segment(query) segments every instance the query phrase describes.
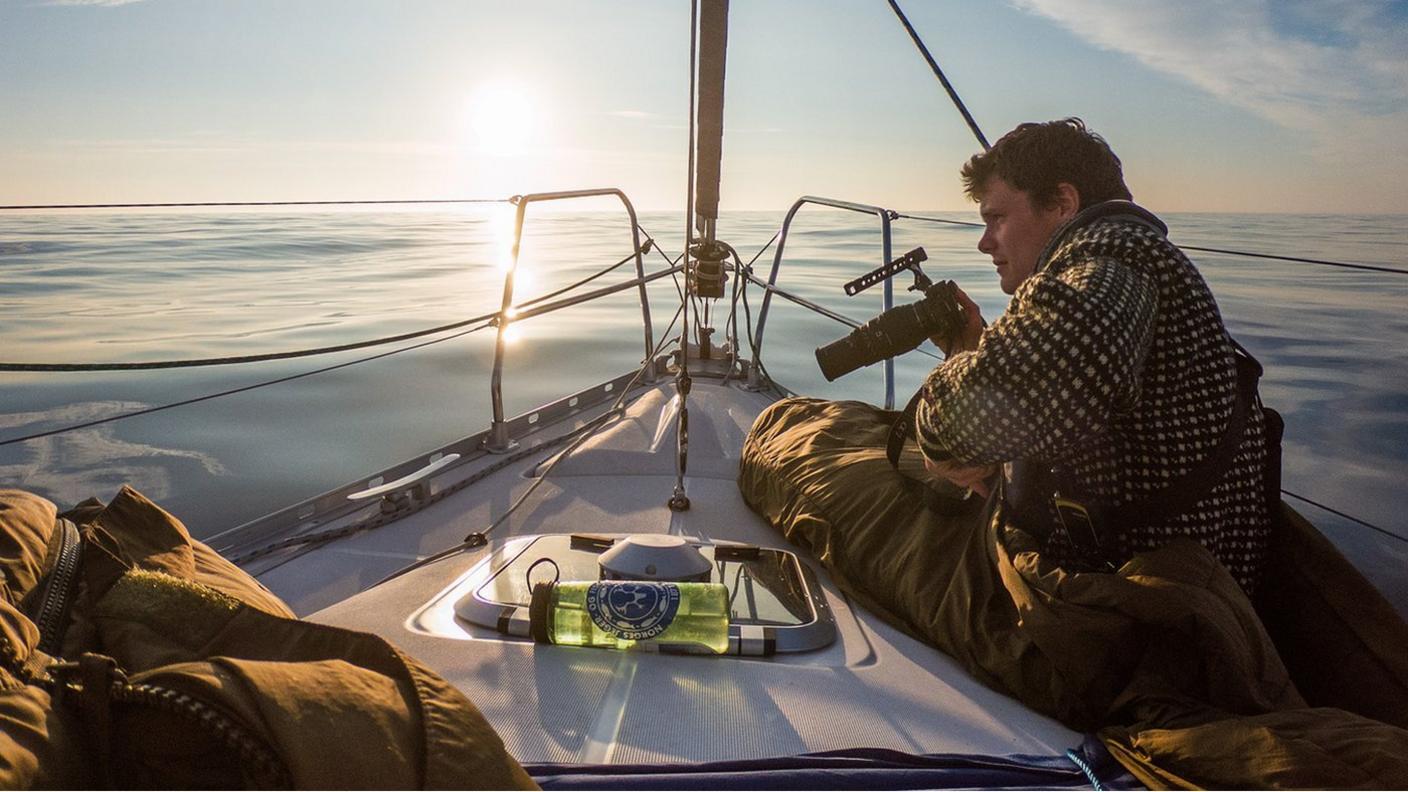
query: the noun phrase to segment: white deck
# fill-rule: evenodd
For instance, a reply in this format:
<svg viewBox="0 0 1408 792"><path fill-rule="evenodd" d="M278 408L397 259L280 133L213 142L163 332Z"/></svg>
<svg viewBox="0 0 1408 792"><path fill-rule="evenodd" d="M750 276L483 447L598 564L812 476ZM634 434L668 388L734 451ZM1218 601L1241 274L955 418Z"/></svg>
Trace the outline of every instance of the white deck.
<svg viewBox="0 0 1408 792"><path fill-rule="evenodd" d="M856 747L879 747L914 753L1058 754L1081 741L1080 735L979 684L946 656L856 609L820 574L826 595L838 623L838 641L824 650L764 659L682 656L546 646L505 638L454 618L451 588L509 537L542 533L671 533L782 546L782 538L744 505L735 484L738 450L748 428L769 397L698 377L690 397L689 512L673 513L665 506L674 484L674 436L672 384L656 385L552 472L537 494L492 536L488 547L444 559L370 590L353 593L417 558L455 544L471 531L482 530L531 483L526 476L548 452L505 469L425 510L385 527L280 563L259 575L264 583L289 600L316 621L377 633L393 641L462 689L501 734L512 754L524 763L559 762L613 763L701 761L768 757ZM474 471L468 464L437 487Z"/></svg>

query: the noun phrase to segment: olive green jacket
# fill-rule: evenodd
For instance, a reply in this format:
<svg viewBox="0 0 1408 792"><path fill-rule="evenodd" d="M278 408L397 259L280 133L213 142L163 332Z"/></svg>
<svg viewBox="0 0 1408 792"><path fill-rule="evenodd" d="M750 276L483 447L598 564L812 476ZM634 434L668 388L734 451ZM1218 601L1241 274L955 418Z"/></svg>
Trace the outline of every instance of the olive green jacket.
<svg viewBox="0 0 1408 792"><path fill-rule="evenodd" d="M46 592L60 533L53 504L24 492L0 490L0 661L0 788L176 787L419 788L534 788L476 708L445 680L376 636L296 620L284 604L252 578L189 535L181 522L127 487L106 508L93 500L66 514L81 527L83 550L77 589L63 633L59 666L37 650L40 635L31 618Z"/></svg>
<svg viewBox="0 0 1408 792"><path fill-rule="evenodd" d="M1185 539L1136 556L1113 573L1067 572L1040 556L1036 540L1007 524L999 499L960 501L941 498L918 477L923 465L915 448L906 453L897 475L884 456L891 414L861 403L797 399L780 402L760 415L745 443L738 484L747 502L790 540L812 550L847 594L881 617L954 657L980 680L1079 730L1096 732L1115 757L1139 780L1153 787L1251 787L1408 788L1408 628L1388 603L1306 522L1287 507L1276 527L1269 566L1255 606L1207 550Z"/></svg>

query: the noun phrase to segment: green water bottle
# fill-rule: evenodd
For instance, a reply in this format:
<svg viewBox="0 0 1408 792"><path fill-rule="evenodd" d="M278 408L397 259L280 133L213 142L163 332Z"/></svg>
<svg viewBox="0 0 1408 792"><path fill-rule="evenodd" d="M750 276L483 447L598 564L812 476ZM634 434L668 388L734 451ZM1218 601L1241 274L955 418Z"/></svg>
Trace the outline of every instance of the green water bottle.
<svg viewBox="0 0 1408 792"><path fill-rule="evenodd" d="M531 634L536 642L562 645L647 650L701 654L727 654L729 647L730 608L727 588L717 583L606 580L598 581L541 583L534 585L529 612Z"/></svg>

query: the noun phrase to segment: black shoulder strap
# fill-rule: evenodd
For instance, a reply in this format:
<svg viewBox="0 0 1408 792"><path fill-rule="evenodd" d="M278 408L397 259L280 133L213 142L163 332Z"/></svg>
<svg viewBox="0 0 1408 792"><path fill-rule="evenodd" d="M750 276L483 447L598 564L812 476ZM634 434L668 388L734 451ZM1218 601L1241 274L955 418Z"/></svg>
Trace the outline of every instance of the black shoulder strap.
<svg viewBox="0 0 1408 792"><path fill-rule="evenodd" d="M1261 364L1243 347L1229 336L1236 364L1237 390L1232 414L1220 441L1201 465L1191 470L1167 488L1148 498L1102 511L1101 523L1117 525L1139 522L1150 524L1170 519L1191 509L1219 483L1230 467L1245 435L1247 423L1257 399L1258 383L1263 371ZM915 393L891 427L887 441L887 456L892 466L897 467L904 444L913 431L917 406L923 390Z"/></svg>
<svg viewBox="0 0 1408 792"><path fill-rule="evenodd" d="M910 399L904 409L891 426L887 441L886 453L892 467L898 469L900 457L905 443L913 431L916 419L917 406L923 392L921 387Z"/></svg>
<svg viewBox="0 0 1408 792"><path fill-rule="evenodd" d="M1218 484L1231 466L1245 434L1246 426L1257 397L1257 385L1264 368L1249 352L1229 336L1236 362L1237 390L1233 411L1220 441L1201 465L1189 471L1167 488L1143 500L1124 504L1109 510L1104 516L1108 523L1116 525L1135 523L1151 524L1167 520L1190 510Z"/></svg>
<svg viewBox="0 0 1408 792"><path fill-rule="evenodd" d="M1092 205L1082 210L1054 232L1038 257L1035 271L1040 272L1044 270L1049 259L1074 232L1091 224L1098 220L1112 218L1122 222L1130 222L1145 226L1161 236L1167 236L1167 226L1157 216L1140 206L1130 201L1120 200L1110 200Z"/></svg>

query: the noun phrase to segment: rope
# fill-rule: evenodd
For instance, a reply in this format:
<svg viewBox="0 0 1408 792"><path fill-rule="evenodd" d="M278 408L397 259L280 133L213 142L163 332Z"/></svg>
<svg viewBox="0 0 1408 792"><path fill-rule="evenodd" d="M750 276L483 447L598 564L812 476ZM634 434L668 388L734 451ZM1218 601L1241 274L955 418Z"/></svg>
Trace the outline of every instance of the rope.
<svg viewBox="0 0 1408 792"><path fill-rule="evenodd" d="M254 207L279 206L359 205L432 204L505 203L510 199L383 199L375 200L304 201L200 202L164 202L85 204L9 205L0 205L0 210L69 209L163 208L198 207Z"/></svg>
<svg viewBox="0 0 1408 792"><path fill-rule="evenodd" d="M1079 755L1075 749L1066 749L1065 756L1077 766L1091 784L1093 789L1102 792L1105 788L1100 780L1088 763Z"/></svg>
<svg viewBox="0 0 1408 792"><path fill-rule="evenodd" d="M937 63L895 0L889 0L889 4L894 12L925 59L933 72L947 92L952 101L984 150L990 149L990 145L975 121L951 84L945 76Z"/></svg>
<svg viewBox="0 0 1408 792"><path fill-rule="evenodd" d="M450 340L490 327L492 323L485 323L449 336L318 369L167 404L55 429L0 441L1 447L135 417L223 397L272 385L279 384L371 361Z"/></svg>

